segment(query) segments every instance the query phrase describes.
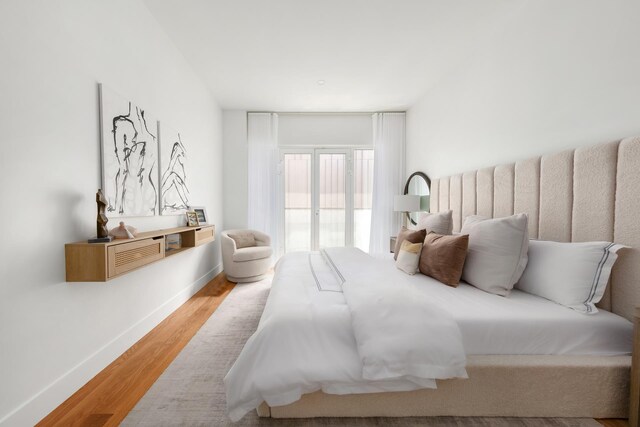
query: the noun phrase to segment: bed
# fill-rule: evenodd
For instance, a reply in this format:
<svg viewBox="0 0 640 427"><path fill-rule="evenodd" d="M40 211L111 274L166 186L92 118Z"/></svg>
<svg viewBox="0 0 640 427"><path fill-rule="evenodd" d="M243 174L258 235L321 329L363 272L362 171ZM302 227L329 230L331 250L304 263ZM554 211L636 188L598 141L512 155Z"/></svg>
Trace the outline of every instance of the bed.
<svg viewBox="0 0 640 427"><path fill-rule="evenodd" d="M617 263L598 314L585 316L533 295L515 291L508 299L491 295L464 284L453 290L425 276L408 276L395 270L392 260L372 258L353 249L333 250L320 259L318 254L290 254L280 261L261 324L225 380L233 420L257 406L259 415L280 418L331 416L519 416L620 418L629 415L632 426L637 422L637 374L631 374L635 308L640 302L640 224L635 214L640 208L640 138L630 138L622 141L573 150L431 181L432 212L453 209L455 231L459 231L464 217L475 214L498 218L520 212L528 213L530 238L563 242L605 240L632 246ZM435 307L444 304L459 328L464 349L464 373L455 369L441 380L435 375L437 388L408 374L399 381L365 380L357 374L363 370L353 358L363 346L353 342L353 335L369 337L376 326L398 331L399 349L411 338L400 315L387 326L373 312L362 318L360 330L347 328L350 315L356 324L359 316L352 308L377 304L355 288L341 291L331 284L331 273L321 267L325 262L354 283L394 282L393 292L376 288L381 310L391 303L412 310L412 301L424 302L430 299ZM446 342L451 332L439 335L434 345L445 343L443 351L451 351L456 361L458 348ZM290 363L291 352L299 353L300 366ZM291 371L299 376L297 382L286 379Z"/></svg>

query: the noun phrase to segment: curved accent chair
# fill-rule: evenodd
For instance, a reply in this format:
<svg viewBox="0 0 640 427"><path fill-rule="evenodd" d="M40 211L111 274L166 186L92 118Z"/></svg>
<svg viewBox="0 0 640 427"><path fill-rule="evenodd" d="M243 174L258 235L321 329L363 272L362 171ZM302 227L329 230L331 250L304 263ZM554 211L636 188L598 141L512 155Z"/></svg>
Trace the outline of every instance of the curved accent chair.
<svg viewBox="0 0 640 427"><path fill-rule="evenodd" d="M273 264L271 258L273 251L270 246L271 240L269 236L264 233L254 230L226 230L221 233L221 243L223 262L223 268L229 281L238 283L253 282L263 279Z"/></svg>

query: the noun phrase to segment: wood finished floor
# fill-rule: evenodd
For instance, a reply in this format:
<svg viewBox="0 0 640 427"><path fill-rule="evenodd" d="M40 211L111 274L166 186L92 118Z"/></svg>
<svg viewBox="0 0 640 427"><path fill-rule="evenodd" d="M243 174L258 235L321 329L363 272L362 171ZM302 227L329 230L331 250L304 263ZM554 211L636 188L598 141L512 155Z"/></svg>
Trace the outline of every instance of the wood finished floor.
<svg viewBox="0 0 640 427"><path fill-rule="evenodd" d="M151 331L37 424L37 426L71 426L86 427L117 426L148 390L213 313L235 285L221 273ZM598 419L600 423L607 427L628 427L627 419Z"/></svg>
<svg viewBox="0 0 640 427"><path fill-rule="evenodd" d="M629 427L629 425L627 419L598 419L595 421L597 421L601 424L607 427Z"/></svg>
<svg viewBox="0 0 640 427"><path fill-rule="evenodd" d="M207 320L233 288L235 284L226 280L226 276L221 273L112 363L36 425L39 426L80 426L84 427L117 426L148 390Z"/></svg>

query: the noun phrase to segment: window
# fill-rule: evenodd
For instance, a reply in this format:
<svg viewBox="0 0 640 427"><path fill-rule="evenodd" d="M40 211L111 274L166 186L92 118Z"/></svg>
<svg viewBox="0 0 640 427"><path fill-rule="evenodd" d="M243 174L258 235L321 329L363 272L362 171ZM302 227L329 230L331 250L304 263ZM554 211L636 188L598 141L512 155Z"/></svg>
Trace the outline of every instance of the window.
<svg viewBox="0 0 640 427"><path fill-rule="evenodd" d="M372 201L373 167L374 158L372 149L349 148L308 148L304 149L281 149L282 178L281 182L284 202L283 210L284 252L315 250L323 247L354 246L368 252L370 229Z"/></svg>

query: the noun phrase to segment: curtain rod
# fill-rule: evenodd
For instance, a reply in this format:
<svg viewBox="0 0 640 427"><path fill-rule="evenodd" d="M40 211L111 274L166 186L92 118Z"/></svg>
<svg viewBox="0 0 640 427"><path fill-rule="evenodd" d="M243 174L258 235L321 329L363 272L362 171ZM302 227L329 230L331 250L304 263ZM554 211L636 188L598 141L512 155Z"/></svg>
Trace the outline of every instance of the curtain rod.
<svg viewBox="0 0 640 427"><path fill-rule="evenodd" d="M301 112L279 111L251 111L247 110L246 113L273 113L278 114L301 115L360 115L382 113L406 113L406 111L389 111L385 110L381 111L374 111L352 112L325 112L327 111L319 112Z"/></svg>

